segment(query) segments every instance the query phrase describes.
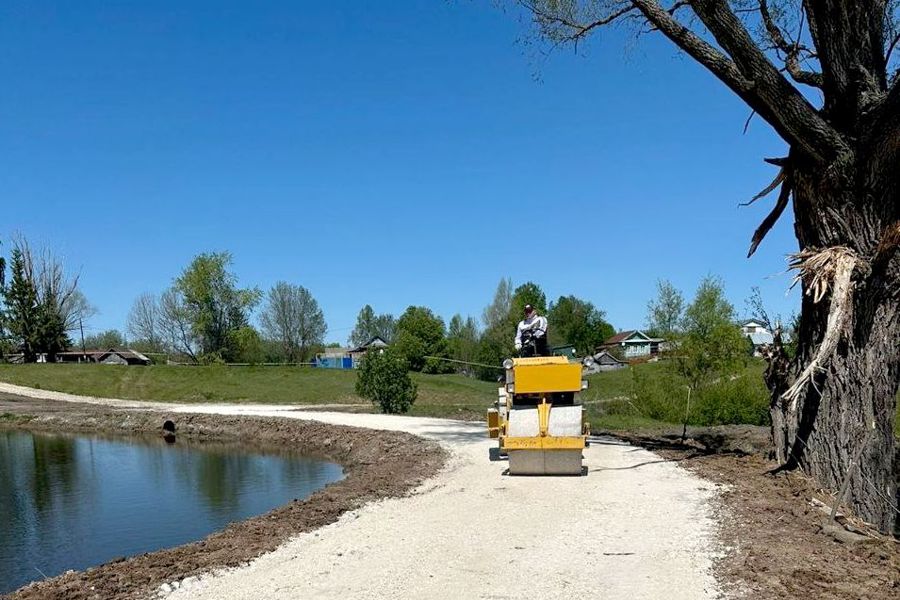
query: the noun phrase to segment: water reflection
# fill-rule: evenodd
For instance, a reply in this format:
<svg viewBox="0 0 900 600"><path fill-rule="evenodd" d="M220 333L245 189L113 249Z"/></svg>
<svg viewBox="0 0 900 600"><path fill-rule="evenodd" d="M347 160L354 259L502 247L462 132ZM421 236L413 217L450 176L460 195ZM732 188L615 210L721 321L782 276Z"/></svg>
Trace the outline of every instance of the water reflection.
<svg viewBox="0 0 900 600"><path fill-rule="evenodd" d="M295 498L302 498L342 476L339 465L318 460L277 454L248 453L233 446L191 446L181 441L168 447L161 439L134 441L96 437L0 432L0 524L4 525L0 541L0 595L45 574L51 576L68 569L81 569L118 557L174 546L202 537L232 521L259 514Z"/></svg>

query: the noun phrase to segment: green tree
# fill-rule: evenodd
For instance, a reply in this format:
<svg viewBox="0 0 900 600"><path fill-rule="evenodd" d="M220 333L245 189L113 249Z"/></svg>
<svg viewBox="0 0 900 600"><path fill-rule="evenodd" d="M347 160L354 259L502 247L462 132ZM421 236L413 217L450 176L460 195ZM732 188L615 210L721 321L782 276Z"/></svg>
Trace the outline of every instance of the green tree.
<svg viewBox="0 0 900 600"><path fill-rule="evenodd" d="M408 366L404 358L392 348L385 351L373 351L366 354L361 363L356 384L356 390L359 395L372 401L382 412L391 414L408 412L417 397L417 384L410 378Z"/></svg>
<svg viewBox="0 0 900 600"><path fill-rule="evenodd" d="M37 352L45 354L47 362L55 362L56 355L60 352L65 351L71 344L71 340L67 334L65 321L59 309L60 304L55 294L51 292L46 294L38 306L38 319L34 347Z"/></svg>
<svg viewBox="0 0 900 600"><path fill-rule="evenodd" d="M323 313L317 302L310 292L302 286L291 284L281 281L270 289L260 320L265 335L281 343L285 357L291 362L308 360L311 347L322 344L327 329Z"/></svg>
<svg viewBox="0 0 900 600"><path fill-rule="evenodd" d="M211 359L220 358L225 361L235 360L238 351L234 344L233 332L247 325L249 313L258 302L261 294L256 288L241 289L236 286L237 278L229 269L232 263L232 256L229 252L199 254L175 281L174 288L181 295L194 338L198 340L201 351Z"/></svg>
<svg viewBox="0 0 900 600"><path fill-rule="evenodd" d="M229 332L230 342L229 346L233 349L233 360L237 362L253 364L258 364L265 361L265 347L264 342L258 331L250 325L245 325Z"/></svg>
<svg viewBox="0 0 900 600"><path fill-rule="evenodd" d="M540 286L532 282L527 282L515 288L510 304L510 312L508 320L517 324L522 319L524 312L524 307L530 303L538 313L546 316L547 312L547 306L546 297Z"/></svg>
<svg viewBox="0 0 900 600"><path fill-rule="evenodd" d="M393 346L405 359L412 370L430 373L443 373L450 372L454 369L451 364L438 358L445 358L449 355L443 320L426 307L416 306L409 306L397 321L395 338Z"/></svg>
<svg viewBox="0 0 900 600"><path fill-rule="evenodd" d="M682 293L667 280L659 279L657 283L657 297L648 302L648 308L647 322L648 332L651 336L663 338L670 341L675 340L679 335L684 313L684 299Z"/></svg>
<svg viewBox="0 0 900 600"><path fill-rule="evenodd" d="M358 315L356 324L349 338L349 342L351 346L360 346L369 342L375 337L380 337L387 342L391 343L394 339L396 323L394 317L389 314L376 314L373 308L367 304L360 311Z"/></svg>
<svg viewBox="0 0 900 600"><path fill-rule="evenodd" d="M496 289L492 302L484 309L482 318L484 323L485 329L489 329L500 326L507 320L510 313L512 298L513 286L511 278L501 278Z"/></svg>
<svg viewBox="0 0 900 600"><path fill-rule="evenodd" d="M677 353L676 364L680 373L694 390L698 390L715 378L727 377L744 367L748 358L747 342L736 323L734 306L726 299L722 281L714 277L707 277L701 283L691 304L687 306L682 323L683 335Z"/></svg>
<svg viewBox="0 0 900 600"><path fill-rule="evenodd" d="M23 354L24 362L32 363L36 361L38 350L36 346L39 334L40 310L37 299L37 292L33 282L26 274L24 258L20 249L14 247L11 253L11 279L8 286L3 289L4 302L6 308L4 318L6 328L12 338L14 343Z"/></svg>
<svg viewBox="0 0 900 600"><path fill-rule="evenodd" d="M495 381L502 372L499 368L504 360L515 355L514 340L514 330L511 334L503 322L484 331L479 338L476 362L486 366L477 366L476 371L477 377L485 381ZM495 365L497 368L489 366Z"/></svg>
<svg viewBox="0 0 900 600"><path fill-rule="evenodd" d="M122 333L115 329L110 329L93 335L85 336L84 343L86 349L106 350L112 348L123 348L126 346L125 339Z"/></svg>
<svg viewBox="0 0 900 600"><path fill-rule="evenodd" d="M34 302L31 312L30 338L25 342L20 336L15 342L27 349L24 353L27 361L39 354L46 354L48 360L53 361L57 353L67 348L71 344L67 333L77 327L83 320L95 312L78 288L78 276L69 276L62 262L46 248L35 253L25 238L18 238L14 244L14 251L17 257L17 291L23 291L22 283L27 281L27 286L34 294ZM23 318L21 305L16 312L19 319ZM20 331L24 325L21 321L16 327Z"/></svg>
<svg viewBox="0 0 900 600"><path fill-rule="evenodd" d="M548 313L548 329L550 338L556 346L561 343L573 345L581 356L592 354L596 348L615 333L614 328L604 319L605 313L595 307L592 303L578 298L573 295L560 297L556 302L551 303Z"/></svg>
<svg viewBox="0 0 900 600"><path fill-rule="evenodd" d="M475 361L478 350L479 331L475 319L470 316L464 320L461 315L457 314L452 317L448 329L447 340L449 356L456 360L467 362ZM469 374L475 372L470 365L458 365L456 370Z"/></svg>

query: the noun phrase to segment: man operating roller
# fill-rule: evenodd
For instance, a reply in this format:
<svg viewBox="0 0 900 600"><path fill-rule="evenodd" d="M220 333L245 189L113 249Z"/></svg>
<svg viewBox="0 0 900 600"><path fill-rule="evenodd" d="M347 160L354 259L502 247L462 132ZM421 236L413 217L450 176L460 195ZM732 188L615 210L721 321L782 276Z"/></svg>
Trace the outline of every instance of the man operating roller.
<svg viewBox="0 0 900 600"><path fill-rule="evenodd" d="M523 356L549 356L550 354L547 338L548 323L546 317L539 315L532 305L528 304L524 309L524 318L519 322L515 338L515 349Z"/></svg>

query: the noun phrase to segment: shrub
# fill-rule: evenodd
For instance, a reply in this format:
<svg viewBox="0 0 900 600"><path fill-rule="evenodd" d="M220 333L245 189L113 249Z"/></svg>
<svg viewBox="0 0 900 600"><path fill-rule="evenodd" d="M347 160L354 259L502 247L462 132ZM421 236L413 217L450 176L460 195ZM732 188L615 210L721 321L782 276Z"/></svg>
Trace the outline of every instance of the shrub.
<svg viewBox="0 0 900 600"><path fill-rule="evenodd" d="M681 377L672 369L664 368L652 372L635 368L632 371L632 388L629 400L607 403L603 409L608 414L630 414L665 422L674 423L684 423L686 412L688 424L702 426L736 424L769 425L769 396L761 377L754 370L735 377L722 377L692 391L690 404L688 408L687 380Z"/></svg>
<svg viewBox="0 0 900 600"><path fill-rule="evenodd" d="M417 393L417 386L409 376L408 366L404 358L396 352L388 350L383 352L369 352L362 361L360 367L356 384L356 390L359 395L372 401L383 413L394 414L407 412L415 401Z"/></svg>
<svg viewBox="0 0 900 600"><path fill-rule="evenodd" d="M720 381L704 389L692 404L689 421L693 424L706 425L741 424L760 425L769 425L769 397L763 381L757 376L744 375L733 379Z"/></svg>

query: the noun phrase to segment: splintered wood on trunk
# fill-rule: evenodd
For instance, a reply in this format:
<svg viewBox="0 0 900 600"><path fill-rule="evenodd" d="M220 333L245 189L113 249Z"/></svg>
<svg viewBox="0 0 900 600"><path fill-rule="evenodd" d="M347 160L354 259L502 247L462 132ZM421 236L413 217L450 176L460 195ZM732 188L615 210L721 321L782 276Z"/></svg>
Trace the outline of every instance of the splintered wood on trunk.
<svg viewBox="0 0 900 600"><path fill-rule="evenodd" d="M893 431L900 369L900 298L896 292L899 275L897 256L878 266L862 257L874 257L885 232L890 232L897 204L892 185L873 187L871 180L860 186L856 174L862 172L856 164L842 174L798 174L794 181L794 205L797 235L803 249L835 252L835 248L850 248L860 260L853 262L851 289L841 289L840 275L826 274L832 287L822 296L822 278L814 282L817 272L805 272L801 281L804 291L796 358L789 367L783 353L773 352L766 380L772 393L771 414L777 458L788 468L800 467L826 487L838 490L850 470L854 455L859 452L860 460L850 476L848 500L856 514L885 532L894 532L897 523L898 483L894 463L896 447ZM886 196L872 192L879 189L891 190Z"/></svg>

